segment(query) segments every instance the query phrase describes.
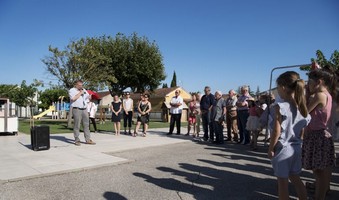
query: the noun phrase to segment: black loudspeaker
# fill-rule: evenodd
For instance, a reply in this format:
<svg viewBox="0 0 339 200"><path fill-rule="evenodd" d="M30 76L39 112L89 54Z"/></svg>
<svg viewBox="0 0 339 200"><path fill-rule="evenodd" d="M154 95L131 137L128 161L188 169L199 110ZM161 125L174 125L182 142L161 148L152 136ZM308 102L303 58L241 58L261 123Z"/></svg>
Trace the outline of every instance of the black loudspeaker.
<svg viewBox="0 0 339 200"><path fill-rule="evenodd" d="M36 151L43 150L48 150L50 147L50 133L49 126L32 126L31 129L31 144L32 150Z"/></svg>

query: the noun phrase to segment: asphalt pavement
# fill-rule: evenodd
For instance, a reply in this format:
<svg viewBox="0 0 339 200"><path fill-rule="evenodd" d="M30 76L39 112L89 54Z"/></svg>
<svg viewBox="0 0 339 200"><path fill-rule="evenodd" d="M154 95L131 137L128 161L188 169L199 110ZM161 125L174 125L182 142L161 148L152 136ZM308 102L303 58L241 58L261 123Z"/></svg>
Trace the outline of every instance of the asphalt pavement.
<svg viewBox="0 0 339 200"><path fill-rule="evenodd" d="M150 130L151 133L145 138L141 137L134 138L127 136L115 136L108 134L100 134L92 136L99 142L96 146L80 145L87 152L102 153L122 161L95 166L77 168L69 171L63 171L7 180L0 183L0 200L25 199L29 200L52 199L104 199L113 199L122 200L126 199L139 200L160 200L167 199L171 200L210 199L222 200L227 199L277 199L277 182L274 176L270 162L266 155L267 148L260 142L258 151L251 151L249 146L228 142L223 145L217 145L205 142L181 135L165 136L167 129ZM339 199L339 170L337 166L334 171L331 186L331 191L326 198L331 200ZM80 150L63 140L58 140L65 143L66 147L54 147L55 152L59 149L68 148L71 152ZM302 175L303 181L314 181L312 173L308 171L303 171ZM106 142L119 147L103 149L100 144L105 144L105 139L113 137ZM292 200L297 198L292 185L290 191ZM31 151L24 145L27 150L37 154L41 153ZM66 152L61 155L67 156ZM314 193L309 191L310 196ZM12 138L17 136L9 136Z"/></svg>

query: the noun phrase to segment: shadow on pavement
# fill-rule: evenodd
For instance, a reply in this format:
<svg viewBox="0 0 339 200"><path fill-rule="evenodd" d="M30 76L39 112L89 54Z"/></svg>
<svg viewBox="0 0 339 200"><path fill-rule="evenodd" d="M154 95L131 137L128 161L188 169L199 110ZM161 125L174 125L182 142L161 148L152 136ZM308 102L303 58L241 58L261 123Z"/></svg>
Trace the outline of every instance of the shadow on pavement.
<svg viewBox="0 0 339 200"><path fill-rule="evenodd" d="M50 139L58 140L66 143L73 144L74 144L74 139L70 139L64 136L54 135L50 135Z"/></svg>
<svg viewBox="0 0 339 200"><path fill-rule="evenodd" d="M117 193L113 192L105 192L103 196L106 200L126 200L128 199L123 196Z"/></svg>
<svg viewBox="0 0 339 200"><path fill-rule="evenodd" d="M134 175L143 179L147 182L155 185L164 189L171 190L177 192L179 198L184 195L179 193L185 193L193 196L194 199L277 199L277 181L273 174L271 163L266 154L267 148L260 142L260 148L256 151L251 151L248 146L227 142L222 145L217 145L205 142L199 142L197 144L206 145L205 149L210 152L212 156L219 157L217 161L213 158L206 157L196 159L202 164L183 163L179 163L179 168L161 167L155 168L162 172L171 174L164 176L167 178L158 178L145 173L134 173ZM331 185L333 188L327 196L327 199L337 199L339 192L338 188L339 184L338 179L339 168L336 167L333 174ZM304 170L301 176L304 181L315 181L312 173ZM290 197L296 198L296 191L291 183L289 189ZM314 193L308 190L310 198ZM220 161L220 157L225 159L225 161Z"/></svg>

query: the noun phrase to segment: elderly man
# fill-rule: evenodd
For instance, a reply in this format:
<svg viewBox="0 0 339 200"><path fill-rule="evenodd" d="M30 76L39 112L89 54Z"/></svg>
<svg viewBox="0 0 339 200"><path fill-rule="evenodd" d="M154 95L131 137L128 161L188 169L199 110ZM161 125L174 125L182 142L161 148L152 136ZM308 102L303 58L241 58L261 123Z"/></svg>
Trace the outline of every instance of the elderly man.
<svg viewBox="0 0 339 200"><path fill-rule="evenodd" d="M227 137L228 135L227 141L231 141L232 139L232 132L233 134L233 141L238 141L238 136L237 117L237 113L236 106L237 98L234 90L230 90L229 92L229 96L226 101L226 107L227 111L226 116L227 134Z"/></svg>
<svg viewBox="0 0 339 200"><path fill-rule="evenodd" d="M214 123L211 119L211 114L212 110L215 100L215 98L213 94L211 94L211 88L208 86L206 86L204 90L205 94L202 97L200 101L201 118L202 120L204 135L204 141L207 141L209 138L210 136L210 140L213 141L214 137ZM208 135L208 133L210 130L210 135Z"/></svg>
<svg viewBox="0 0 339 200"><path fill-rule="evenodd" d="M247 86L242 86L241 89L241 95L238 99L236 104L237 108L238 126L240 138L240 140L241 141L237 142L245 145L249 143L250 141L250 137L249 133L246 129L247 117L248 119L249 114L248 109L249 111L247 99L248 99L251 97L249 93L249 87Z"/></svg>
<svg viewBox="0 0 339 200"><path fill-rule="evenodd" d="M223 128L223 122L225 121L226 107L226 103L224 99L223 100L221 91L216 91L215 94L215 100L216 100L215 104L213 108L213 119L215 133L216 139L217 140L213 143L219 144L223 144L224 143Z"/></svg>
<svg viewBox="0 0 339 200"><path fill-rule="evenodd" d="M180 135L181 124L181 120L183 105L183 99L180 95L180 91L178 88L175 92L175 96L173 96L170 102L170 112L171 116L170 121L170 129L168 134L166 135L170 135L173 134L174 126L176 123L177 131L177 135Z"/></svg>
<svg viewBox="0 0 339 200"><path fill-rule="evenodd" d="M80 133L80 126L81 122L83 124L84 134L86 142L86 144L95 145L93 144L97 144L91 140L89 126L89 118L87 110L87 103L89 100L90 96L83 87L83 81L79 80L75 82L75 86L69 90L69 95L71 102L72 112L74 120L74 126L73 130L74 130L75 145L79 146L81 145L79 137Z"/></svg>

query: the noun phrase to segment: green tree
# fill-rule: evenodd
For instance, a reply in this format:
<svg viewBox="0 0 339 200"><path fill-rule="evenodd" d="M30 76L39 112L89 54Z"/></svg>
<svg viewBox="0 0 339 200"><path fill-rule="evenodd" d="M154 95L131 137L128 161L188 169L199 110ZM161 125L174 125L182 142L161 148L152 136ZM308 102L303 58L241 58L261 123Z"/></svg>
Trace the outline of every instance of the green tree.
<svg viewBox="0 0 339 200"><path fill-rule="evenodd" d="M89 37L70 42L66 49L61 51L56 48L49 47L49 51L53 54L42 60L46 66L47 71L53 76L58 79L63 87L68 89L72 87L75 80L82 79L86 88L94 90L108 86L113 93L122 93L125 89L130 88L136 92L142 92L145 90L153 90L158 87L165 78L164 67L162 60L162 56L156 43L150 41L145 37L140 37L135 33L128 37L123 34L119 33L114 37L107 36L95 37Z"/></svg>
<svg viewBox="0 0 339 200"><path fill-rule="evenodd" d="M171 83L171 85L169 86L173 87L177 87L177 81L176 72L174 71Z"/></svg>
<svg viewBox="0 0 339 200"><path fill-rule="evenodd" d="M320 66L321 67L328 66L333 69L333 70L338 72L339 70L339 53L336 49L331 56L331 57L328 61L321 50L317 50L316 53L316 58L311 58L311 62L317 62ZM311 65L307 65L305 66L301 66L300 69L302 70L309 71L313 68L312 67Z"/></svg>
<svg viewBox="0 0 339 200"><path fill-rule="evenodd" d="M49 51L51 54L50 56L46 56L42 61L45 65L48 73L58 80L59 85L66 89L72 88L76 80L80 79L84 81L84 85L91 89L101 86L103 87L103 84L96 81L92 81L96 75L101 75L97 71L97 67L108 62L104 56L100 54L100 48L99 41L95 39L91 38L82 38L82 39L75 41L74 40L69 43L64 50L60 50L49 45Z"/></svg>
<svg viewBox="0 0 339 200"><path fill-rule="evenodd" d="M0 97L4 98L8 98L11 99L14 95L14 94L17 89L18 85L6 84L1 84L0 87Z"/></svg>
<svg viewBox="0 0 339 200"><path fill-rule="evenodd" d="M162 88L168 88L168 87L167 83L163 83Z"/></svg>
<svg viewBox="0 0 339 200"><path fill-rule="evenodd" d="M24 79L20 85L5 85L7 84L0 85L0 96L3 97L9 98L11 102L15 103L16 105L21 107L30 106L35 106L37 102L35 100L34 102L34 97L38 91L38 87L41 86L41 82L35 80L29 85L27 85L25 80Z"/></svg>
<svg viewBox="0 0 339 200"><path fill-rule="evenodd" d="M68 94L67 90L60 88L50 88L52 89L47 89L44 91L40 93L39 99L41 102L42 103L38 106L40 107L44 109L45 109L49 108L50 104L51 106L53 102L58 102L62 96L67 97L63 100L65 100L68 98Z"/></svg>

